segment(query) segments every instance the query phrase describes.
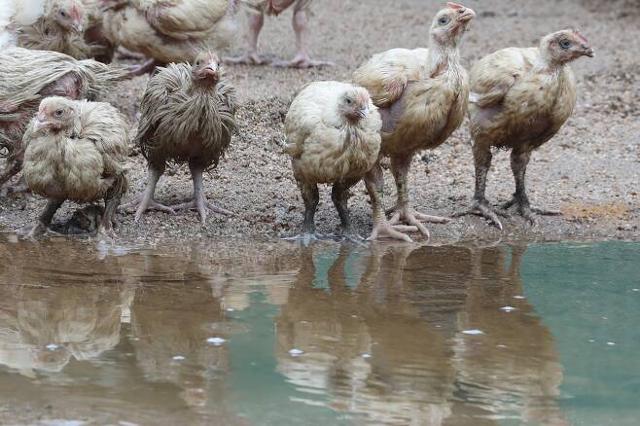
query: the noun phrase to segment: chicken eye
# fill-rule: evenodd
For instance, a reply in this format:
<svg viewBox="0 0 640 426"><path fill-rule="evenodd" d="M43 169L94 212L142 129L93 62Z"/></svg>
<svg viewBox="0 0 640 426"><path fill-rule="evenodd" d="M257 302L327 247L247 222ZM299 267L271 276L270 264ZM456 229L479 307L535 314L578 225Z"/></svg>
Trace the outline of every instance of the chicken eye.
<svg viewBox="0 0 640 426"><path fill-rule="evenodd" d="M350 105L354 102L349 98L347 98L346 101L347 104Z"/></svg>
<svg viewBox="0 0 640 426"><path fill-rule="evenodd" d="M60 11L60 16L65 17L67 16L66 12L63 10Z"/></svg>
<svg viewBox="0 0 640 426"><path fill-rule="evenodd" d="M449 16L445 15L441 17L440 17L438 21L439 24L441 25L445 25L449 23L450 21L450 20Z"/></svg>
<svg viewBox="0 0 640 426"><path fill-rule="evenodd" d="M569 49L571 47L571 43L570 41L566 39L561 39L559 43L561 48L567 50L565 49Z"/></svg>
<svg viewBox="0 0 640 426"><path fill-rule="evenodd" d="M54 112L54 115L57 117L61 117L63 114L63 110L59 109Z"/></svg>

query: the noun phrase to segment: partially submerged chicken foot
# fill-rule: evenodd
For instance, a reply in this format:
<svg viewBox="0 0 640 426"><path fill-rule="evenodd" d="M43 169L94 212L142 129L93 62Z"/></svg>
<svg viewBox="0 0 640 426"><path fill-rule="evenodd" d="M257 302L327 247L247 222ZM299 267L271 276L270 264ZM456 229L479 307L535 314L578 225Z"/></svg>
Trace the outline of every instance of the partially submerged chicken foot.
<svg viewBox="0 0 640 426"><path fill-rule="evenodd" d="M26 239L35 239L45 234L48 230L54 215L63 204L64 200L49 200L44 210L39 217L37 223L34 225L28 226L17 232L20 234L23 234Z"/></svg>
<svg viewBox="0 0 640 426"><path fill-rule="evenodd" d="M306 247L313 241L324 239L326 237L315 232L315 215L319 201L319 193L317 185L314 183L307 183L300 179L297 179L297 183L303 199L305 207L304 219L302 227L302 233L292 237L286 237L285 240L300 241L302 245Z"/></svg>
<svg viewBox="0 0 640 426"><path fill-rule="evenodd" d="M203 188L203 175L204 169L201 167L190 163L190 169L192 176L194 188L194 195L192 200L172 207L175 211L190 209L195 209L198 211L202 224L205 224L207 216L207 210L210 210L216 213L229 216L235 215L230 211L215 205L214 203L207 201Z"/></svg>

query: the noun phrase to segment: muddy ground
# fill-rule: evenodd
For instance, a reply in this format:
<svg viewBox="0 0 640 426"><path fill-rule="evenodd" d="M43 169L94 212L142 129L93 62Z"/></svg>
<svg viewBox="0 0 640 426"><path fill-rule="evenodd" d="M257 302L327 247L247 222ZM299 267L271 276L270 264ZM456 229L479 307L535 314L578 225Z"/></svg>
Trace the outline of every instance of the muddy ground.
<svg viewBox="0 0 640 426"><path fill-rule="evenodd" d="M461 52L467 67L482 56L502 47L534 45L543 34L571 26L579 28L588 37L596 52L595 59L581 59L572 65L578 78L578 103L574 114L552 141L535 153L527 173L530 198L535 205L563 210L563 217L543 217L532 227L519 218L505 221L504 239L521 238L543 240L599 238L637 239L640 222L640 88L637 75L640 64L640 5L633 1L601 2L581 0L502 1L485 0L465 2L479 14L466 36ZM391 48L426 46L431 18L442 2L418 0L316 0L312 22L312 52L318 57L336 62L336 67L310 70L286 70L267 67L227 66L227 73L236 85L242 105L238 114L239 129L226 158L207 179L208 196L238 214L232 218L211 215L203 228L194 211L173 216L151 211L136 225L131 215L120 215L120 236L127 241L233 237L271 238L295 234L302 219L302 204L286 156L282 154L283 120L292 96L307 82L326 79L348 80L352 70L374 53ZM471 204L474 174L468 133L464 124L443 146L415 157L410 179L411 197L418 210L447 216ZM430 225L434 242L500 238L500 233L480 218L464 217L445 225ZM294 55L290 12L267 20L261 39L262 51L282 58ZM0 199L0 229L13 230L33 221L45 202L38 197ZM514 188L507 152L496 153L486 195L495 202L508 199ZM137 106L148 77L141 77L120 84L108 97L135 122ZM158 187L157 199L166 202L182 200L192 192L186 166L170 171ZM355 188L350 203L355 224L362 236L370 232L370 208L362 183ZM321 204L316 218L319 232L329 233L338 228L338 220L326 189L321 191ZM142 190L145 184L145 161L140 155L131 156L130 197ZM396 197L392 177L386 173L386 201L389 206ZM64 220L76 206L69 205L58 216ZM231 51L242 51L241 39Z"/></svg>

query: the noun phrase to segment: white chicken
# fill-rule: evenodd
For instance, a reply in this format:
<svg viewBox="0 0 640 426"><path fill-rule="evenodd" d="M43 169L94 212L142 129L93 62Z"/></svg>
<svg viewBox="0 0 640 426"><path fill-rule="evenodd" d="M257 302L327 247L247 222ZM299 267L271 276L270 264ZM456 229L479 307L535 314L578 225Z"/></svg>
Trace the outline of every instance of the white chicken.
<svg viewBox="0 0 640 426"><path fill-rule="evenodd" d="M347 204L349 189L362 179L375 163L378 158L381 140L379 133L382 125L381 118L368 93L364 88L345 83L330 81L310 83L297 96L292 103L285 120L285 130L288 143L286 151L291 157L295 178L301 191L305 206L305 215L302 238L306 242L316 238L314 221L314 217L319 200L318 183L333 184L332 199L340 217L343 236L349 239L357 238L351 227Z"/></svg>

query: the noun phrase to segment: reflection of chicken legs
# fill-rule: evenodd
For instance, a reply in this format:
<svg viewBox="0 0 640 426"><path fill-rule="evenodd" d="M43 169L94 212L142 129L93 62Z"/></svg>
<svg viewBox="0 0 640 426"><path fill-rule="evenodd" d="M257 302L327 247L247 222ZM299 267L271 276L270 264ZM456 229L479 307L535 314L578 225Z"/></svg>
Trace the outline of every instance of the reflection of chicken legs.
<svg viewBox="0 0 640 426"><path fill-rule="evenodd" d="M414 231L418 228L411 226L393 225L386 220L382 203L384 182L383 179L383 171L378 161L364 178L367 190L370 196L371 202L373 221L373 230L368 240L374 240L385 236L409 242L413 240L407 235L400 231Z"/></svg>
<svg viewBox="0 0 640 426"><path fill-rule="evenodd" d="M194 188L194 195L192 200L172 207L175 210L195 209L198 211L202 224L205 223L207 215L207 209L219 214L228 215L234 215L234 213L230 211L217 206L214 203L207 201L203 188L203 176L204 168L194 163L190 163L189 166L192 176Z"/></svg>
<svg viewBox="0 0 640 426"><path fill-rule="evenodd" d="M526 169L531 155L530 151L519 151L514 149L511 153L511 166L515 181L515 192L511 200L502 205L502 209L507 209L515 205L518 213L520 215L532 224L535 223L534 213L541 215L560 215L561 213L557 211L548 211L531 207L526 193L525 180Z"/></svg>
<svg viewBox="0 0 640 426"><path fill-rule="evenodd" d="M138 195L135 199L125 205L122 206L122 209L127 210L137 207L134 220L138 222L146 210L156 210L166 212L171 214L175 214L175 211L171 208L155 201L154 196L157 183L164 171L164 164L161 168L149 166L149 174L147 186L143 194Z"/></svg>
<svg viewBox="0 0 640 426"><path fill-rule="evenodd" d="M391 157L391 169L396 183L397 191L397 201L395 211L390 221L391 224L396 224L402 222L417 227L422 234L429 237L429 232L422 222L445 223L449 222L448 218L427 215L417 212L410 207L407 184L408 177L412 156L408 155L400 156Z"/></svg>

